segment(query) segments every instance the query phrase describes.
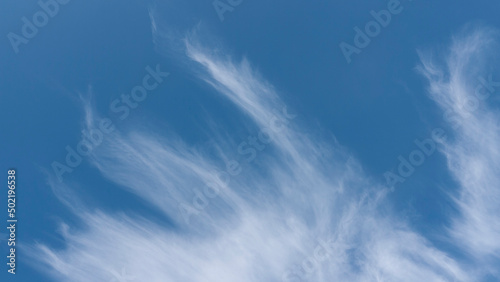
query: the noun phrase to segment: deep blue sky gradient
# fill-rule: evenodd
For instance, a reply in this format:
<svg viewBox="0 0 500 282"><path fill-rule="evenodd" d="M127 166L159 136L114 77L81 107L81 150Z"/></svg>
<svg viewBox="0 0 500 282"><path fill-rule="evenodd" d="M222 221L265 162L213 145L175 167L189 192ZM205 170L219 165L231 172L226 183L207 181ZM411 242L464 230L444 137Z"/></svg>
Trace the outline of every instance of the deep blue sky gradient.
<svg viewBox="0 0 500 282"><path fill-rule="evenodd" d="M402 1L403 11L393 17L390 24L348 65L338 45L343 41L352 44L355 26L364 26L371 18L369 11L385 9L388 1L245 1L220 21L210 1L171 1L156 3L145 1L72 1L61 8L58 14L15 54L7 38L9 32L20 33L22 16L30 18L39 8L34 0L23 1L3 1L0 5L0 74L0 176L6 178L8 167L17 169L18 244L18 272L14 277L6 273L6 242L1 242L0 281L48 281L30 266L22 247L38 241L55 246L63 246L56 231L61 221L78 225L77 221L57 199L47 184L46 170L51 172L51 162L64 160L66 145L74 147L79 140L84 115L78 93L88 96L89 88L99 114L110 117L118 128L125 128L131 124L158 127L177 133L189 143L201 146L210 142L203 134L199 121L208 111L221 125L228 126L236 135L235 140L244 140L249 133L236 127L230 120L231 110L224 107L224 102L205 86L195 82L175 60L156 52L153 42L148 7L155 5L167 22L181 31L187 31L200 22L229 49L233 57L247 56L267 80L277 87L283 98L299 116L298 122L305 124L315 123L330 132L360 160L368 174L383 182L383 173L398 166L398 155L406 156L416 148L412 141L429 137L432 128L442 125L442 117L426 95L426 81L414 70L418 62L417 48L425 49L446 43L451 35L470 22L482 23L500 28L500 3L493 1ZM431 239L452 209L443 202L445 198L439 187L452 183L443 165L444 159L440 154L434 154L404 183L398 185L391 197L397 210L408 214L411 223ZM68 184L79 183L85 188L77 189L84 201L91 206L113 212L133 210L169 222L152 209L107 181L85 162L65 178ZM108 109L111 102L141 82L146 66L158 65L172 74L123 122ZM0 212L1 226L6 225L6 185L0 189Z"/></svg>

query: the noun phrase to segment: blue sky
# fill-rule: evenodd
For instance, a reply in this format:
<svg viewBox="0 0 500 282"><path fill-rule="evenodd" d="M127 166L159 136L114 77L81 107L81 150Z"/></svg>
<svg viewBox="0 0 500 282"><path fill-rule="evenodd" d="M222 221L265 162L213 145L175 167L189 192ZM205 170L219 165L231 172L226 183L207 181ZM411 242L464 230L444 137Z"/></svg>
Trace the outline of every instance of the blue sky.
<svg viewBox="0 0 500 282"><path fill-rule="evenodd" d="M8 274L5 262L0 275L1 281L498 281L500 277L500 212L499 113L500 73L498 66L499 4L491 1L358 1L342 3L331 1L126 1L43 1L2 2L0 54L0 130L0 161L5 179L9 169L16 168L16 255L16 275ZM356 28L363 30L375 19L371 12L390 18L364 47L356 45ZM68 149L77 151L83 131L91 132L95 143L87 156L77 156L72 167L67 161ZM22 41L24 17L30 22L43 20L45 3L51 14L46 23ZM6 229L2 228L1 247L4 262L9 252ZM400 164L411 159L418 164L403 177ZM3 223L7 227L7 184L0 197L4 206ZM340 46L346 43L358 51L346 56ZM417 144L427 144L427 153Z"/></svg>

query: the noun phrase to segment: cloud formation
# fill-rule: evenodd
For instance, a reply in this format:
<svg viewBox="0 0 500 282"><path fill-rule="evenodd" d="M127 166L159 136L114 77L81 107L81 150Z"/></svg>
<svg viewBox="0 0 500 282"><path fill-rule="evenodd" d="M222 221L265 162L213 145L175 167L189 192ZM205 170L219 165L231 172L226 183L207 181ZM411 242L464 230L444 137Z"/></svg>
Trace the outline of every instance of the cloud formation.
<svg viewBox="0 0 500 282"><path fill-rule="evenodd" d="M460 214L453 218L449 231L452 238L480 262L491 266L498 276L498 271L490 264L496 262L497 269L500 256L500 187L500 117L494 101L500 90L500 75L491 72L498 61L495 55L498 49L498 32L489 28L474 26L468 26L452 40L451 48L444 61L440 63L428 54L421 54L422 64L419 68L429 81L429 93L441 108L452 131L452 136L442 141L442 150L448 161L448 167L458 186L458 192L450 193Z"/></svg>
<svg viewBox="0 0 500 282"><path fill-rule="evenodd" d="M239 61L212 51L201 43L195 31L184 38L186 65L196 66L194 74L232 104L241 116L261 130L255 142L243 146L244 153L236 161L229 152L239 151L235 140L220 137L229 135L222 132L211 132L217 146L218 156L210 156L198 148L188 145L179 137L173 134L165 135L132 128L127 132L114 131L90 156L90 161L106 178L155 207L173 222L173 227L132 215L91 212L80 206L73 210L86 225L81 229L62 228L66 247L59 250L42 244L35 246L33 252L54 279L65 281L371 281L478 281L481 277L464 264L439 249L391 210L386 194L390 191L367 176L359 164L334 140L321 139L295 122L296 115L286 106L273 86L259 75L246 58ZM454 220L449 232L455 242L463 242L464 247L479 259L489 255L498 256L498 225L491 224L498 220L498 122L494 111L477 111L467 114L458 111L464 125L456 130L456 140L444 142L443 152L448 159L450 170L456 177L461 191L455 200L462 214ZM466 64L474 61L466 56L482 53L477 40L487 40L489 33L480 32L455 40L446 71L422 55L422 72L429 77L431 94L441 107L456 110L470 87ZM87 104L86 128L92 128L99 117ZM156 42L163 39L158 21L153 21ZM162 40L173 40L169 34Z"/></svg>

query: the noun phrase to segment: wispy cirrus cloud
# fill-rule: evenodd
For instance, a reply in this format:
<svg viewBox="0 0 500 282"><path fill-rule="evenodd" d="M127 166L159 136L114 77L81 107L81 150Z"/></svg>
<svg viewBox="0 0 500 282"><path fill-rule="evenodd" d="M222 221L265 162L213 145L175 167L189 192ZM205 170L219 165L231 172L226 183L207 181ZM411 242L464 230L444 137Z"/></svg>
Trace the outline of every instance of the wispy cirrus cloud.
<svg viewBox="0 0 500 282"><path fill-rule="evenodd" d="M234 105L240 115L259 128L268 128L268 148L256 164L231 159L229 152L237 150L236 140L218 138L225 133L211 132L211 136L216 140L218 156L210 156L182 141L180 137L131 128L126 132L113 132L91 156L91 162L105 177L151 204L174 221L174 228L140 217L89 211L82 207L75 211L86 225L80 230L65 229L62 234L68 247L61 250L38 244L34 253L56 279L68 281L219 281L478 281L480 274L436 247L423 235L418 233L392 211L385 196L389 189L371 180L346 150L332 140L319 139L293 121L293 111L288 111L275 88L258 74L247 59L238 61L212 51L201 42L195 32L184 38L186 61L197 67L195 75ZM485 130L493 128L495 116L491 113L480 113L481 122L468 119L456 142L446 144L444 151L449 160L451 171L457 175L463 192L456 198L464 216L455 220L451 228L454 238L466 242L465 246L479 257L496 252L498 245L493 239L498 230L484 224L488 220L498 220L493 213L498 211L496 190L484 188L483 184L497 185L497 176L491 175L498 166L494 143L497 132L482 137L469 135L475 132L474 126L481 126ZM437 74L439 79L431 81L431 89L447 89L436 67L424 59L424 68L432 79ZM92 127L98 115L88 108L85 126ZM163 38L156 20L153 29L157 41L174 39L169 35ZM454 106L458 97L439 97L439 104ZM245 148L259 151L257 144ZM280 126L268 126L274 122ZM228 163L234 168L228 171ZM472 232L479 227L480 232Z"/></svg>
<svg viewBox="0 0 500 282"><path fill-rule="evenodd" d="M491 71L495 69L498 59L497 55L498 45L498 31L488 28L476 26L468 26L453 39L449 52L446 56L444 62L440 62L428 54L421 53L422 64L419 68L429 81L429 91L432 97L444 112L450 113L448 118L453 131L443 143L442 151L447 159L449 169L458 185L457 193L451 193L459 213L452 221L449 232L454 240L483 264L490 265L492 270L498 275L498 266L500 255L500 180L500 116L494 102L495 98L500 92L500 75Z"/></svg>

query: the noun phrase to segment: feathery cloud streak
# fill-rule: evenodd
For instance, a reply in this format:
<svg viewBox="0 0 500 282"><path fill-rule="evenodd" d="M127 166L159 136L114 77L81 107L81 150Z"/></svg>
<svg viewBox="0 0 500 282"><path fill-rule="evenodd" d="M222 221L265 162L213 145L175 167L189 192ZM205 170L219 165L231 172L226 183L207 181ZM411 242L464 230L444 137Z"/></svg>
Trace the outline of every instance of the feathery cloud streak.
<svg viewBox="0 0 500 282"><path fill-rule="evenodd" d="M208 156L172 134L163 136L133 129L126 133L115 132L92 154L91 161L103 176L155 206L174 222L175 228L167 227L139 217L90 212L79 206L75 212L86 225L86 229L62 232L68 247L60 250L41 245L36 247L36 253L55 278L73 281L117 281L124 269L128 278L140 281L477 281L476 273L438 249L391 212L385 195L389 190L372 181L350 155L333 141L314 138L287 117L292 111L277 111L285 106L274 88L259 75L245 58L240 63L209 51L198 40L195 32L184 39L186 58L202 69L196 74L221 95L233 103L240 113L259 128L265 128L274 120L283 122L279 129L269 130L271 150L266 150L259 163L241 167L241 173L223 175L221 161L228 161L228 151L235 151L234 140L220 140L218 131L212 133L218 144L219 159ZM499 246L492 239L498 230L493 227L481 225L485 211L495 211L494 190L481 191L481 180L495 186L498 180L485 165L497 165L498 158L493 158L495 131L488 137L470 136L457 130L462 139L453 144L446 144L444 151L451 164L457 162L465 179L460 184L464 193L480 192L471 203L466 196L456 198L466 216L455 221L451 229L454 236L467 242L467 247L480 257ZM475 148L484 154L474 163L483 165L463 169L469 163L469 148ZM478 225L485 242L466 238ZM90 109L86 112L87 127L92 127L97 114ZM491 111L482 125L486 130L496 122ZM437 102L448 101L455 106L455 97L442 97ZM431 89L446 89L446 85L431 84ZM189 210L197 204L204 206L202 211ZM199 193L204 193L208 203L199 200ZM424 61L425 70L437 71ZM155 20L154 32L161 30ZM155 40L161 40L161 34L155 34ZM185 220L187 211L190 220Z"/></svg>
<svg viewBox="0 0 500 282"><path fill-rule="evenodd" d="M500 74L491 72L498 60L495 56L498 49L498 32L489 28L469 26L453 39L449 54L441 64L428 54L420 53L422 63L419 69L429 81L429 93L445 113L445 117L453 131L450 137L442 142L442 150L447 159L449 169L458 185L458 192L450 193L460 214L453 219L449 232L452 238L483 264L487 263L497 275L500 255L500 192L500 115L493 102L500 91ZM489 264L496 262L496 267Z"/></svg>

